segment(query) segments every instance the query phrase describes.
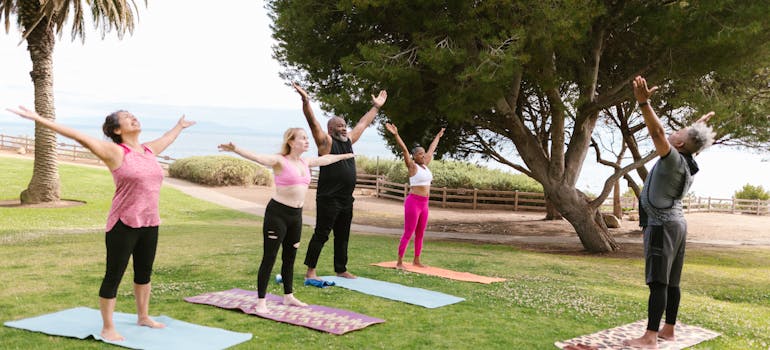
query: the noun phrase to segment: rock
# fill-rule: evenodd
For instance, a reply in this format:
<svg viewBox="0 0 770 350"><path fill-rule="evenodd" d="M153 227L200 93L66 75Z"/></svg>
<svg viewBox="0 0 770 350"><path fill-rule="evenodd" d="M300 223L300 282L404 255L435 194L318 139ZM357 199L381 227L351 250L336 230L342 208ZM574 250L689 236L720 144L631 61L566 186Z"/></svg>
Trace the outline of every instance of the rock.
<svg viewBox="0 0 770 350"><path fill-rule="evenodd" d="M602 214L604 221L608 228L619 228L621 227L621 223L619 219L615 216L611 214Z"/></svg>

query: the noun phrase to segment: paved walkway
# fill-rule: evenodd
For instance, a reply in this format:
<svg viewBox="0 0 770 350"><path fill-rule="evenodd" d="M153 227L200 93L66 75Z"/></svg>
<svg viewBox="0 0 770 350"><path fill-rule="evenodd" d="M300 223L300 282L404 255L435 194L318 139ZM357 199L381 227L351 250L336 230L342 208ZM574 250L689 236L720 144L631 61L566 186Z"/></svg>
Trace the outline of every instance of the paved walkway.
<svg viewBox="0 0 770 350"><path fill-rule="evenodd" d="M229 208L251 214L264 216L265 205L247 201L223 194L214 189L196 184L183 180L168 177L164 180L164 184L179 190L191 196ZM481 242L500 244L528 243L535 244L557 243L562 244L581 244L578 237L519 236L488 234L428 231L426 231L426 237L451 240ZM371 234L401 236L403 229L387 228L356 224L351 224L351 231L363 234ZM641 238L616 238L617 243L641 243ZM303 224L315 227L315 217L303 215Z"/></svg>

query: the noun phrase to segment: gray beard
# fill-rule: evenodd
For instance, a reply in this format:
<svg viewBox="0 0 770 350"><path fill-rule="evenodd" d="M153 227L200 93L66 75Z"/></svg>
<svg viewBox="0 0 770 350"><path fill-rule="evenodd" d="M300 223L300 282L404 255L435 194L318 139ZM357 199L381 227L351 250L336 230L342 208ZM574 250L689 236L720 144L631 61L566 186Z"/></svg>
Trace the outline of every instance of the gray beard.
<svg viewBox="0 0 770 350"><path fill-rule="evenodd" d="M339 134L335 133L331 135L332 138L342 142L346 142L348 141L348 137L347 136L343 136Z"/></svg>

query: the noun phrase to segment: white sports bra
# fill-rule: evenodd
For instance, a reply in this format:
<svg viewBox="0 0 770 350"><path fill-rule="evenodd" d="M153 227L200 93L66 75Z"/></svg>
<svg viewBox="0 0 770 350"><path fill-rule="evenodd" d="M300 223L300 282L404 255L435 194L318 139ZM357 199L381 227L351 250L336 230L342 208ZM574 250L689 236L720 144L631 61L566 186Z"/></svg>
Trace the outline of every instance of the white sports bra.
<svg viewBox="0 0 770 350"><path fill-rule="evenodd" d="M415 175L409 178L410 186L430 186L433 178L431 171L427 167L423 167L417 164L415 164L417 171Z"/></svg>

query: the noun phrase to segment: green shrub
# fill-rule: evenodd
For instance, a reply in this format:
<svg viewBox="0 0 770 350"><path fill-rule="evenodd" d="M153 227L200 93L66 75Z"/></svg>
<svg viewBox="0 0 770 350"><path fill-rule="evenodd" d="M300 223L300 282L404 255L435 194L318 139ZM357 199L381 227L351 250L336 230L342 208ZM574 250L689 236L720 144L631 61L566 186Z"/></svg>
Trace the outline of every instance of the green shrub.
<svg viewBox="0 0 770 350"><path fill-rule="evenodd" d="M754 186L749 184L745 184L741 190L735 192L734 197L738 199L762 200L766 200L770 199L770 192L766 190L761 186Z"/></svg>
<svg viewBox="0 0 770 350"><path fill-rule="evenodd" d="M430 169L434 177L432 187L460 188L486 190L535 192L539 193L543 192L542 186L534 180L522 174L512 174L496 169L491 169L465 162L436 160L430 163ZM383 174L387 181L398 183L408 183L408 173L403 160L377 160L360 156L356 159L357 171L369 174Z"/></svg>
<svg viewBox="0 0 770 350"><path fill-rule="evenodd" d="M195 156L176 160L169 168L169 176L178 178L201 184L213 186L250 185L263 185L268 186L272 184L272 179L271 172L267 169L259 165L249 161L229 156Z"/></svg>

